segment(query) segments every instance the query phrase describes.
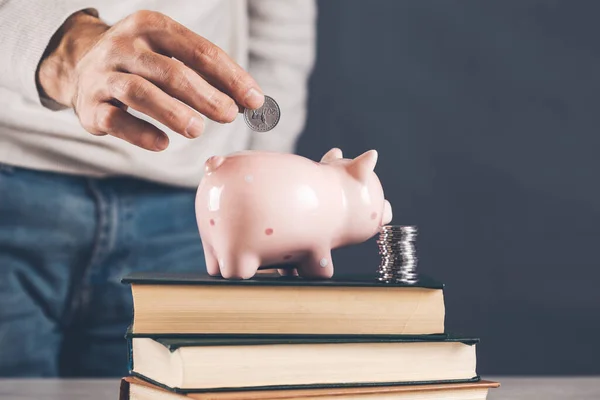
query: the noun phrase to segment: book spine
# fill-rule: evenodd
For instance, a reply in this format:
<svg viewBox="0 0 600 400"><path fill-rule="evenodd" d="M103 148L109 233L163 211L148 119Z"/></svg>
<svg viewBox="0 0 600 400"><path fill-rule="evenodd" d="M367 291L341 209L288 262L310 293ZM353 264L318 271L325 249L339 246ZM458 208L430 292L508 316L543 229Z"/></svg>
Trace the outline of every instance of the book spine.
<svg viewBox="0 0 600 400"><path fill-rule="evenodd" d="M126 338L127 342L127 355L128 365L128 369L130 373L132 372L134 368L133 361L133 349L132 340L131 336Z"/></svg>
<svg viewBox="0 0 600 400"><path fill-rule="evenodd" d="M121 379L120 387L119 392L119 400L129 400L130 388L130 383L126 380L125 379Z"/></svg>

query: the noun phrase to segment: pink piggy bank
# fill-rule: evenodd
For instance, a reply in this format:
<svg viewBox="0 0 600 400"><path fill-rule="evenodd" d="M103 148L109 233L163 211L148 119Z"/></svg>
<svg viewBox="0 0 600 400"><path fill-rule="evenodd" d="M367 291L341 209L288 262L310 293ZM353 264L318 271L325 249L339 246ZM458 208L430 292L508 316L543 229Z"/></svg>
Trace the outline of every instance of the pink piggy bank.
<svg viewBox="0 0 600 400"><path fill-rule="evenodd" d="M391 204L384 198L382 186L374 171L378 155L375 150L368 151L353 159L344 159L340 149L333 148L318 162L293 154L256 151L242 151L226 156L213 156L206 161L205 173L196 193L196 218L204 249L207 271L211 275L231 279L251 279L260 267L288 264L297 266L293 273L306 278L331 278L334 272L330 249L363 242L374 236L382 225L390 223L392 216Z"/></svg>

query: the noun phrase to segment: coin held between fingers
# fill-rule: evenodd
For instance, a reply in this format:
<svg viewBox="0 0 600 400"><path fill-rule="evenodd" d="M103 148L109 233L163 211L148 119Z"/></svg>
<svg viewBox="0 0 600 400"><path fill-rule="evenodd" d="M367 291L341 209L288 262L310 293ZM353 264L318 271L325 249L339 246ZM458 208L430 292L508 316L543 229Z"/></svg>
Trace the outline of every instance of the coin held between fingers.
<svg viewBox="0 0 600 400"><path fill-rule="evenodd" d="M280 108L276 101L272 97L265 95L265 100L263 105L259 108L254 110L250 109L244 109L244 119L248 127L254 131L261 132L266 132L272 130L279 122L281 114Z"/></svg>

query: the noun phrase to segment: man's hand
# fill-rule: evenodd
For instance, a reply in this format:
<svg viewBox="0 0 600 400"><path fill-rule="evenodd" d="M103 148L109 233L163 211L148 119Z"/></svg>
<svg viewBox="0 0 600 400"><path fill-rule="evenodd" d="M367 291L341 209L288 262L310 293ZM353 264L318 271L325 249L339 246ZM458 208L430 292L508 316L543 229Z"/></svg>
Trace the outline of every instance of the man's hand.
<svg viewBox="0 0 600 400"><path fill-rule="evenodd" d="M201 114L217 122L226 123L235 119L241 107L255 109L263 105L264 97L257 83L221 49L163 14L149 11L141 11L127 17L110 27L94 16L83 12L72 15L57 33L39 67L38 78L40 89L45 95L59 103L74 109L83 127L94 135L112 135L149 150L160 151L168 147L168 136L155 126L126 112L127 106L151 117L178 133L190 138L198 137L202 132L204 124Z"/></svg>

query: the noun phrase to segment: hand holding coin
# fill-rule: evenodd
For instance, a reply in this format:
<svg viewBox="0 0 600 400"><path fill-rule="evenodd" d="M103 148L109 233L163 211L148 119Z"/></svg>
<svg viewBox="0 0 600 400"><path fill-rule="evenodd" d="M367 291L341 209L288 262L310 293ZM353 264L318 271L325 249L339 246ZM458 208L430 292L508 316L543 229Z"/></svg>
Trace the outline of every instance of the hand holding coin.
<svg viewBox="0 0 600 400"><path fill-rule="evenodd" d="M161 151L169 147L168 135L153 124L126 111L132 109L148 116L175 132L190 139L199 137L203 131L205 118L222 123L230 123L237 118L241 107L254 109L265 102L262 90L254 79L218 46L165 15L154 11L143 10L136 12L109 26L98 17L97 13L79 12L68 18L54 36L40 63L36 77L41 95L67 108L72 108L84 129L96 136L110 135L151 151ZM264 121L256 125L261 130L270 130L273 125L272 108L265 108Z"/></svg>

